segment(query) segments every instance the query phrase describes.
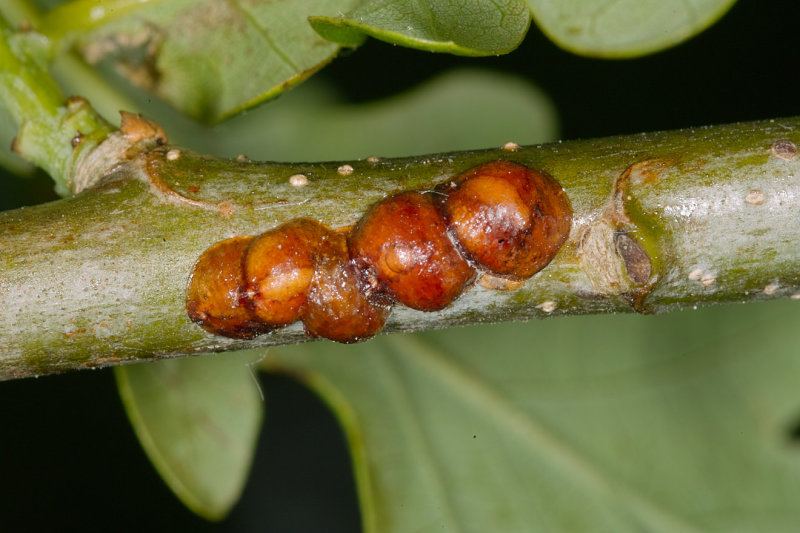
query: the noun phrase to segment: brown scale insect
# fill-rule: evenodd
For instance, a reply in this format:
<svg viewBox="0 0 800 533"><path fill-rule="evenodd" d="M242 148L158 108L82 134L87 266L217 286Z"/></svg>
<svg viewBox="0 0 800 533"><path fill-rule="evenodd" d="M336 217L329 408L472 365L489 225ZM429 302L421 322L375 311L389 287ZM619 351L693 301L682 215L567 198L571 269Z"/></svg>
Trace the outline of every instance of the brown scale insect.
<svg viewBox="0 0 800 533"><path fill-rule="evenodd" d="M302 319L306 333L313 337L322 337L339 342L348 343L357 342L373 336L382 329L391 311L391 300L385 296L368 291L361 274L348 254L346 238L343 234L329 231L324 243L318 249L315 272L308 292L306 305Z"/></svg>
<svg viewBox="0 0 800 533"><path fill-rule="evenodd" d="M430 195L416 192L404 192L387 198L374 205L359 221L349 237L350 252L356 264L369 278L374 277L392 297L405 306L424 311L434 311L442 309L451 303L474 279L475 273L447 236L447 228Z"/></svg>
<svg viewBox="0 0 800 533"><path fill-rule="evenodd" d="M347 343L360 341L375 335L385 324L394 301L418 310L433 311L445 308L473 282L477 273L472 264L510 280L525 280L549 264L569 235L572 213L568 198L558 183L547 174L510 161L492 161L469 170L436 189L437 199L429 193L405 192L388 197L372 206L347 236L311 219L295 219L256 237L235 237L213 245L200 257L191 276L187 297L188 316L211 333L243 339L301 320L308 335Z"/></svg>
<svg viewBox="0 0 800 533"><path fill-rule="evenodd" d="M510 161L494 161L471 169L439 188L443 194L440 209L451 230L468 257L492 273L514 279L526 279L542 269L551 261L568 237L572 218L572 210L566 194L558 183L547 174Z"/></svg>
<svg viewBox="0 0 800 533"><path fill-rule="evenodd" d="M187 311L190 318L211 333L234 338L249 339L273 329L259 321L246 305L242 304L245 296L242 289L244 284L242 264L243 258L250 243L254 240L254 236L237 236L214 244L201 255L194 267L187 291Z"/></svg>
<svg viewBox="0 0 800 533"><path fill-rule="evenodd" d="M327 236L331 232L327 227L315 220L300 218L288 222L260 235L250 244L243 263L244 271L246 302L257 318L263 322L277 327L287 325L299 320L316 267L315 263L314 250Z"/></svg>

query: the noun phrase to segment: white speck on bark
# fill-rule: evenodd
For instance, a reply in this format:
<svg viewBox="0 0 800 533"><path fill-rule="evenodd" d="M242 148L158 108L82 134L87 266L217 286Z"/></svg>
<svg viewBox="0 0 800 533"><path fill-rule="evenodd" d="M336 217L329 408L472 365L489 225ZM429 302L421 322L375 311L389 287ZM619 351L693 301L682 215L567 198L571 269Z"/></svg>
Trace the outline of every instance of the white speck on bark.
<svg viewBox="0 0 800 533"><path fill-rule="evenodd" d="M791 141L787 139L781 139L772 144L771 148L771 152L774 156L787 161L794 159L797 155L797 146Z"/></svg>
<svg viewBox="0 0 800 533"><path fill-rule="evenodd" d="M745 196L745 203L751 205L756 206L760 205L764 203L765 197L764 193L760 190L756 189L751 189Z"/></svg>
<svg viewBox="0 0 800 533"><path fill-rule="evenodd" d="M553 301L548 300L537 306L536 307L540 309L544 312L549 314L553 312L557 307L557 303Z"/></svg>
<svg viewBox="0 0 800 533"><path fill-rule="evenodd" d="M712 285L716 283L716 278L714 274L710 272L706 272L701 276L700 281L702 285L707 287Z"/></svg>
<svg viewBox="0 0 800 533"><path fill-rule="evenodd" d="M780 286L779 284L775 283L771 283L767 285L766 285L763 290L764 294L768 295L772 295L776 293Z"/></svg>
<svg viewBox="0 0 800 533"><path fill-rule="evenodd" d="M300 188L308 185L309 181L305 175L301 174L294 174L289 179L289 183L294 187Z"/></svg>

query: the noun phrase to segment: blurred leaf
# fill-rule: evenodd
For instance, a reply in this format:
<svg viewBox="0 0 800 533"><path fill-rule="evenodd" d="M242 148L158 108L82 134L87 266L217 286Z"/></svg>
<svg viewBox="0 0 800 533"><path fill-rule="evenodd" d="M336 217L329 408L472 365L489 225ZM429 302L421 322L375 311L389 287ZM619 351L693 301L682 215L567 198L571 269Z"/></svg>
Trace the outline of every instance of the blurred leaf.
<svg viewBox="0 0 800 533"><path fill-rule="evenodd" d="M472 56L496 55L512 51L522 42L530 23L530 14L523 0L464 0L460 2L437 0L367 0L359 4L355 9L337 17L311 17L310 21L315 30L328 39L346 46L355 46L366 35L394 44L430 51Z"/></svg>
<svg viewBox="0 0 800 533"><path fill-rule="evenodd" d="M102 3L82 0L59 7L49 13L42 26L48 35L66 38L77 34L79 48L90 63L109 62L133 83L153 92L191 116L206 121L216 121L277 95L308 77L334 57L340 47L320 37L308 24L307 17L311 14L331 14L350 9L356 0L276 0L268 2L259 0L173 0L169 2L120 0Z"/></svg>
<svg viewBox="0 0 800 533"><path fill-rule="evenodd" d="M665 49L686 40L709 27L728 11L737 0L569 0L527 0L537 24L547 36L564 49L579 54L606 58L639 56Z"/></svg>
<svg viewBox="0 0 800 533"><path fill-rule="evenodd" d="M197 514L212 520L222 519L237 501L247 479L263 416L263 403L250 365L257 361L263 352L246 351L227 354L164 360L157 362L115 368L118 386L125 408L140 442L163 479L180 499Z"/></svg>
<svg viewBox="0 0 800 533"><path fill-rule="evenodd" d="M380 101L356 105L336 104L332 91L327 87L313 82L293 91L274 103L221 124L212 130L196 131L191 138L189 128L178 128L190 145L198 149L229 156L244 153L254 159L295 161L351 159L377 155L386 157L499 146L511 140L521 144L532 144L556 139L558 132L558 121L550 99L534 85L518 77L481 70L459 70L444 74L400 95Z"/></svg>
<svg viewBox="0 0 800 533"><path fill-rule="evenodd" d="M520 44L529 28L531 13L544 32L564 48L578 53L607 57L625 57L652 52L676 44L705 29L729 9L735 0L649 1L589 1L515 0L470 0L463 2L437 0L206 0L108 0L77 0L57 6L44 17L40 29L61 45L75 42L89 63L109 65L133 83L156 94L190 116L208 122L217 121L276 96L310 76L334 57L341 46L357 47L367 35L396 44L425 50L465 55L492 55L510 52Z"/></svg>
<svg viewBox="0 0 800 533"><path fill-rule="evenodd" d="M353 347L321 342L276 350L265 358L264 368L296 374L326 398L344 425L353 452L366 531L395 532L419 531L590 532L793 532L800 523L800 447L795 433L800 422L800 360L797 356L797 327L800 311L795 302L785 301L680 313L660 317L618 316L579 317L434 332L413 336L386 336Z"/></svg>
<svg viewBox="0 0 800 533"><path fill-rule="evenodd" d="M560 46L575 53L603 57L628 57L647 54L673 46L702 31L719 19L736 0L693 0L686 2L671 0L573 0L568 2L557 0L527 0L527 7L522 0L453 2L444 0L365 0L348 13L334 17L310 17L311 24L323 37L346 46L356 46L366 35L395 44L431 51L465 55L490 55L510 52L520 44L527 31L531 14L544 33Z"/></svg>

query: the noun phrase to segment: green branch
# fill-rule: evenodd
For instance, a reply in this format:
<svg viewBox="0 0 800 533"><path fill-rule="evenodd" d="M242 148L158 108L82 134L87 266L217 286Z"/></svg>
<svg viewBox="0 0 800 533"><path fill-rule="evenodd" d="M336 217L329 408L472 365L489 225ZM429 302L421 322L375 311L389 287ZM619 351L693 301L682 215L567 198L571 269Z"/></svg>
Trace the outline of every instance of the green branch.
<svg viewBox="0 0 800 533"><path fill-rule="evenodd" d="M565 143L510 150L466 152L381 161L351 161L352 171L339 171L340 163L280 164L215 159L177 148L155 146L102 172L102 166L80 167L99 174L76 176L89 189L70 199L0 214L0 376L10 378L181 355L304 341L305 337L298 324L244 342L208 334L186 317L186 285L196 259L212 244L230 236L258 234L295 217L313 217L333 227L351 226L371 204L398 190L431 188L478 164L497 159L512 160L549 173L563 185L575 210L570 237L551 264L517 290L499 292L477 284L442 312L427 313L396 306L384 331L393 332L560 315L638 311L656 313L708 304L800 296L800 226L796 223L800 197L799 118ZM307 180L289 179L299 173Z"/></svg>
<svg viewBox="0 0 800 533"><path fill-rule="evenodd" d="M0 64L4 65L0 73L0 104L4 105L20 128L13 147L22 157L42 168L51 175L60 194L65 195L72 189L72 182L80 161L111 133L112 128L84 99L78 98L65 99L47 71L47 66L51 52L50 41L42 35L31 31L13 32L6 21L0 15Z"/></svg>

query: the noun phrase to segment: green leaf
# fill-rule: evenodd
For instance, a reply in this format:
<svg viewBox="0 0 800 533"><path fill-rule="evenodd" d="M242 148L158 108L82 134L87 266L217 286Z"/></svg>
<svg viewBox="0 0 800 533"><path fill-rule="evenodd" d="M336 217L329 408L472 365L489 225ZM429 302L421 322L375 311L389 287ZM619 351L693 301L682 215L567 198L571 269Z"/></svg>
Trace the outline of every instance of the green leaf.
<svg viewBox="0 0 800 533"><path fill-rule="evenodd" d="M550 99L534 85L518 77L481 70L458 70L443 74L403 94L379 101L356 105L337 104L332 89L312 82L291 92L276 102L185 139L199 149L230 156L243 152L255 160L337 160L375 155L385 157L499 146L510 140L527 145L556 139L558 132L558 120Z"/></svg>
<svg viewBox="0 0 800 533"><path fill-rule="evenodd" d="M83 0L65 4L49 13L42 24L43 31L55 39L77 38L78 47L89 62L108 64L136 84L157 94L192 117L210 122L217 121L277 95L308 77L332 59L339 50L338 46L320 37L308 24L307 17L311 14L333 14L350 8L356 0L278 0L267 2L256 0L173 0L169 2L117 0L99 5L95 2Z"/></svg>
<svg viewBox="0 0 800 533"><path fill-rule="evenodd" d="M304 80L334 58L340 46L357 47L367 35L396 44L432 51L476 56L506 53L518 47L529 27L531 12L543 31L564 48L578 53L607 57L624 57L643 54L669 47L703 30L728 10L735 0L696 0L686 3L627 0L623 2L558 1L546 0L472 0L459 2L439 0L239 0L230 2L223 0L110 0L99 4L96 0L77 0L60 5L45 15L39 28L61 46L75 42L89 63L107 65L141 87L155 93L191 117L213 123L276 96Z"/></svg>
<svg viewBox="0 0 800 533"><path fill-rule="evenodd" d="M458 55L477 56L504 54L514 49L522 42L530 23L530 15L523 0L464 0L460 1L424 0L367 0L351 11L336 17L310 17L311 24L323 37L346 46L354 46L366 35L391 43L433 52L445 52Z"/></svg>
<svg viewBox="0 0 800 533"><path fill-rule="evenodd" d="M227 514L238 499L248 475L263 415L263 403L251 366L262 356L262 351L246 351L228 354L176 359L115 368L119 391L129 418L144 449L163 479L178 497L193 511L209 520L219 520Z"/></svg>
<svg viewBox="0 0 800 533"><path fill-rule="evenodd" d="M352 449L366 531L395 532L419 531L502 532L581 531L622 533L643 531L668 532L794 531L800 520L800 446L790 438L800 421L800 360L796 351L799 310L795 302L786 301L668 315L654 319L639 316L583 317L435 332L417 336L387 336L352 347L320 342L270 352L263 366L301 376L331 405L344 427Z"/></svg>
<svg viewBox="0 0 800 533"><path fill-rule="evenodd" d="M629 57L651 53L677 44L704 30L726 13L736 0L691 0L687 2L655 0L527 0L527 7L524 1L507 0L496 2L473 0L458 2L439 0L367 0L345 14L334 17L310 17L311 24L323 37L346 46L356 46L366 35L395 44L430 51L476 56L508 53L519 45L527 32L531 15L545 34L560 46L575 53L601 57Z"/></svg>
<svg viewBox="0 0 800 533"><path fill-rule="evenodd" d="M706 29L726 13L737 0L568 0L527 0L535 21L546 35L561 47L574 53L597 57L616 58L639 56L665 49L684 41Z"/></svg>

